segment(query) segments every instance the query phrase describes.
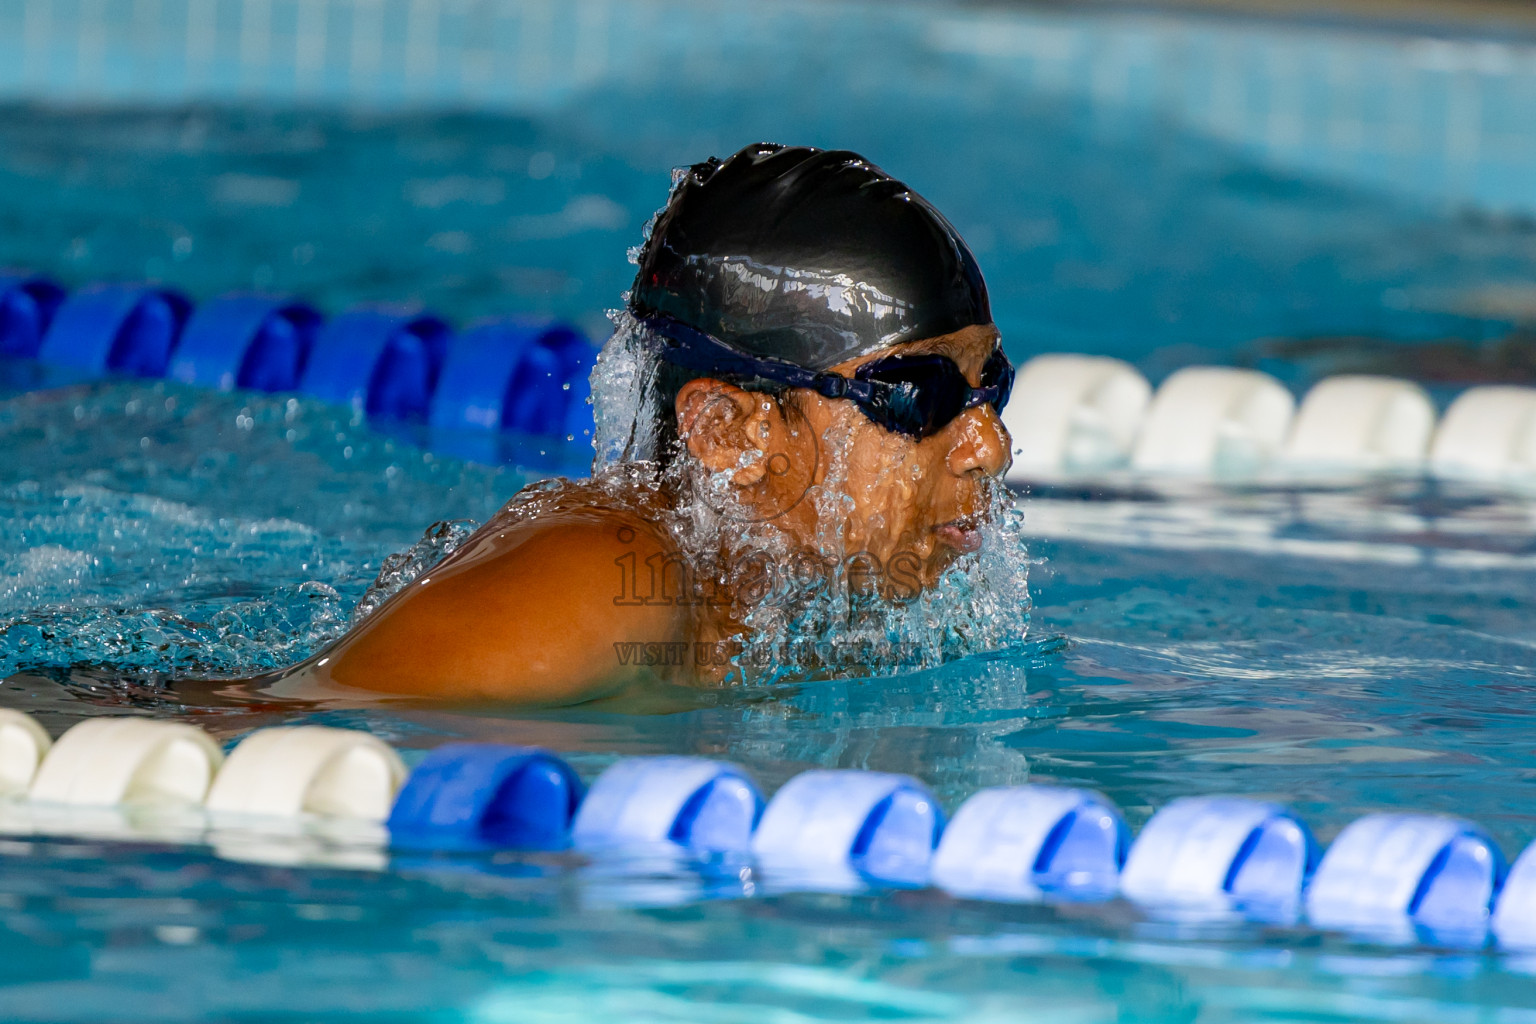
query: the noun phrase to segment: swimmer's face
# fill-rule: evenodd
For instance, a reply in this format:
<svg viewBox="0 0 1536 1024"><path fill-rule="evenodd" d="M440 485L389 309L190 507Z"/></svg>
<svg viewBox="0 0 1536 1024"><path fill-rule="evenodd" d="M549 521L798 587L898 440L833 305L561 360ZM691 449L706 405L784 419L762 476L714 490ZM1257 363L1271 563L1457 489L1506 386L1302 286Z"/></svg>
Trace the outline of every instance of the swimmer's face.
<svg viewBox="0 0 1536 1024"><path fill-rule="evenodd" d="M781 401L713 380L694 380L681 389L677 402L679 425L693 456L715 472L732 469L740 503L756 518L773 521L803 547L816 549L821 516L838 506L843 553L867 552L890 570L931 584L955 556L980 547L978 525L988 506L986 489L1009 466L1010 439L997 413L989 404L968 409L933 435L922 439L887 430L870 420L851 402L797 390ZM995 327L970 327L953 334L898 345L833 366L833 371L849 377L863 364L898 354L938 354L952 358L973 387L979 387L983 368L999 342ZM836 487L837 493L803 498L812 485Z"/></svg>

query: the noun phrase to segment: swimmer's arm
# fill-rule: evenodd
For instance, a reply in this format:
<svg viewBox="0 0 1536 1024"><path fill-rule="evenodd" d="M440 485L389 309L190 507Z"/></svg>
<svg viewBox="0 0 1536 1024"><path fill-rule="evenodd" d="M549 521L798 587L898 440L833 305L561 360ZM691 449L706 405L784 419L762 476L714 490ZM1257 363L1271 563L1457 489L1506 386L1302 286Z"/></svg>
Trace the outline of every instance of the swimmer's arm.
<svg viewBox="0 0 1536 1024"><path fill-rule="evenodd" d="M306 673L347 686L392 693L455 698L484 698L546 704L572 703L606 695L646 674L665 679L681 673L673 658L648 669L645 644L667 644L647 650L670 652L688 639L686 615L675 605L635 601L632 568L667 550L645 523L574 517L550 523L526 524L499 531L494 520L458 552L391 599L353 631L306 666Z"/></svg>

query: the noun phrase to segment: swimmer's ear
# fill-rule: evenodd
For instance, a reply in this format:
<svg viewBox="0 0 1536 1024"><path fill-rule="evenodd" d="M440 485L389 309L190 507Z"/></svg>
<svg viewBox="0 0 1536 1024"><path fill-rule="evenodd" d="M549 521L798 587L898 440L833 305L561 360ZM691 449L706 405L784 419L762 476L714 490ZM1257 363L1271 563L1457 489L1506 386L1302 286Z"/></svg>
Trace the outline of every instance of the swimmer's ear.
<svg viewBox="0 0 1536 1024"><path fill-rule="evenodd" d="M761 453L766 447L768 417L773 405L762 401L764 396L748 392L734 385L712 379L702 378L687 382L679 391L675 405L679 434L692 454L709 470L719 472L734 469L733 482L744 487L759 482L766 474L764 460L758 459L743 467L743 457L750 449Z"/></svg>

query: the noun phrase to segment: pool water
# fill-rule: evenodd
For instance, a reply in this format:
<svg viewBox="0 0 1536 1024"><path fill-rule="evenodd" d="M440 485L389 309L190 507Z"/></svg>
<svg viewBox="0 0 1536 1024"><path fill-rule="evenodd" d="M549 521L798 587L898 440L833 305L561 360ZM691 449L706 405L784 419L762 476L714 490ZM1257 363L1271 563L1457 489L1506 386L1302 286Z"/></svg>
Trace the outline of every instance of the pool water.
<svg viewBox="0 0 1536 1024"><path fill-rule="evenodd" d="M1155 378L1196 360L1254 362L1298 385L1374 340L1484 343L1509 335L1528 310L1528 273L1536 261L1536 224L1528 218L1437 208L1345 185L1299 179L1146 115L1002 89L968 95L966 69L933 68L953 83L887 104L849 96L850 112L827 123L776 107L735 112L713 106L772 85L725 78L714 95L667 94L675 120L619 130L663 98L644 89L604 95L566 117L205 107L97 111L0 104L0 265L30 266L72 283L123 277L166 281L200 298L238 289L298 293L331 311L359 302L425 304L460 323L513 311L563 315L599 337L634 272L624 255L665 197L671 168L761 140L856 148L929 197L968 238L988 278L996 320L1015 359L1040 351L1094 351L1134 360ZM1273 338L1356 338L1355 345L1295 364L1273 357Z"/></svg>
<svg viewBox="0 0 1536 1024"><path fill-rule="evenodd" d="M687 705L606 705L538 712L380 700L365 706L211 706L179 697L174 676L254 672L298 660L341 633L383 564L439 521L481 522L523 484L585 452L488 468L431 453L409 429L383 431L300 396L214 393L147 381L75 382L35 391L15 364L0 376L0 667L5 705L32 712L54 733L91 714L189 716L224 741L284 720L366 727L410 754L455 738L542 744L565 754L587 779L625 754L696 753L740 761L768 791L807 767L855 767L916 773L952 809L975 788L1034 780L1094 786L1136 826L1175 797L1224 791L1291 803L1325 841L1367 810L1410 809L1460 814L1486 825L1511 857L1536 836L1529 696L1536 673L1536 521L1529 498L1404 480L1341 488L1037 488L1024 495L1034 606L1026 645L921 671L701 694ZM234 287L295 291L333 311L359 301L424 302L459 323L506 311L564 315L598 335L632 272L623 255L664 195L669 167L762 138L859 148L935 200L977 248L1011 355L1067 349L1120 354L1156 377L1196 359L1259 364L1299 388L1347 358L1454 386L1409 343L1447 338L1471 355L1520 326L1487 286L1531 279L1536 233L1528 219L1476 215L1280 172L1152 116L1007 87L966 54L935 55L915 77L895 29L889 46L803 68L773 57L717 68L708 88L642 75L557 110L513 115L204 104L99 110L18 103L0 107L0 260L81 281L149 276L203 298ZM1536 1021L1536 965L1517 956L1429 946L1375 948L1302 929L1158 924L1119 902L1049 907L968 904L931 891L746 897L677 901L681 878L611 879L563 855L398 860L380 869L242 863L199 845L0 838L0 1014L13 1020L922 1021ZM1359 337L1322 357L1262 342L1321 335ZM782 102L813 71L817 102Z"/></svg>
<svg viewBox="0 0 1536 1024"><path fill-rule="evenodd" d="M346 413L283 396L224 396L131 380L10 396L0 406L4 554L0 641L6 705L34 712L54 733L88 714L189 716L226 741L258 726L297 720L366 727L410 753L456 737L544 744L566 753L588 778L621 754L696 753L739 760L768 788L813 765L918 773L951 808L978 786L1045 780L1098 787L1137 825L1175 796L1228 791L1291 802L1326 840L1360 812L1402 807L1462 814L1484 823L1511 854L1536 835L1527 792L1536 769L1524 697L1532 683L1535 525L1521 497L1433 491L1409 482L1369 490L1133 492L1091 500L1047 492L1022 500L1034 532L1032 643L1006 656L969 658L929 671L702 695L696 706L651 714L599 707L537 712L395 703L310 709L184 706L159 674L244 671L295 659L339 633L386 555L410 546L426 516L484 518L523 476L439 458L346 421ZM970 905L927 891L841 896L777 896L669 905L671 889L607 882L561 856L400 861L385 871L241 864L201 847L24 839L0 840L0 1005L12 1019L211 1019L692 1020L984 1020L1027 1013L1038 1020L1484 1020L1486 1013L1536 1014L1536 989L1521 960L1468 950L1355 946L1298 929L1180 928L1146 921L1120 903L1057 908ZM58 673L73 664L114 671Z"/></svg>
<svg viewBox="0 0 1536 1024"><path fill-rule="evenodd" d="M185 707L156 672L247 671L297 658L339 632L386 555L410 546L426 514L484 518L523 479L518 473L439 459L299 398L211 395L155 382L114 382L9 397L0 408L8 458L0 476L6 508L0 646L6 705L33 711L52 732L92 714L188 715L222 739L287 719L367 727L409 753L458 737L551 745L590 777L618 755L693 752L737 759L769 787L812 765L916 772L953 808L976 787L1042 779L1102 789L1136 824L1177 795L1232 791L1290 801L1326 839L1360 812L1392 807L1451 812L1483 821L1511 853L1536 835L1526 793L1536 767L1523 700L1536 668L1531 631L1536 525L1519 496L1439 493L1408 483L1366 491L1273 491L1025 497L1035 532L1033 645L1010 656L963 660L931 671L703 696L696 708L657 714L599 708L535 712L390 703L315 709ZM758 897L668 906L670 889L608 883L559 856L403 860L384 871L237 863L199 846L0 840L1 1005L12 1019L468 1019L499 1022L580 1019L1012 1019L1138 1021L1293 1019L1524 1019L1536 1002L1524 962L1470 950L1363 948L1297 929L1174 929L1114 903L1052 909L961 903L928 891L843 897ZM133 682L48 672L71 665L110 666Z"/></svg>
<svg viewBox="0 0 1536 1024"><path fill-rule="evenodd" d="M1089 499L1053 492L1024 497L1035 531L1032 645L1004 657L969 658L931 671L703 695L695 707L651 715L607 707L535 712L391 702L315 709L186 707L156 674L247 671L295 659L339 632L386 555L410 546L429 516L483 518L523 479L516 470L454 463L348 422L345 413L285 396L227 396L129 380L11 396L0 405L3 561L0 653L7 705L33 712L54 732L90 714L188 715L224 740L288 719L367 727L409 753L460 737L543 744L567 753L588 779L618 755L688 752L734 758L770 788L811 765L916 772L951 808L977 787L1043 779L1102 789L1136 825L1175 796L1226 791L1290 801L1325 839L1361 812L1394 807L1450 812L1481 820L1511 853L1536 836L1527 793L1536 764L1523 697L1533 681L1536 527L1520 497L1435 491L1407 482L1366 490L1129 492ZM1522 960L1469 950L1356 946L1301 929L1177 928L1144 920L1122 903L1042 908L963 903L927 890L832 897L757 897L675 904L666 885L615 884L560 856L402 860L383 871L238 863L202 847L17 838L0 841L0 1004L10 1019L468 1019L479 1021L824 1019L1198 1021L1237 1019L1521 1020L1536 1014L1536 989ZM48 671L73 665L113 666L132 683Z"/></svg>

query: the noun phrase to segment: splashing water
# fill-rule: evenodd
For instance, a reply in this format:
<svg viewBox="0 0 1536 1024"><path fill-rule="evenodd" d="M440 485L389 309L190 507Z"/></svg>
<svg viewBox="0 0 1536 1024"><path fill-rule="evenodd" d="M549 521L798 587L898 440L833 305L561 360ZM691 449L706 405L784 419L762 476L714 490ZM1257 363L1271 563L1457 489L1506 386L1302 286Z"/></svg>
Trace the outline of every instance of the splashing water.
<svg viewBox="0 0 1536 1024"><path fill-rule="evenodd" d="M831 673L876 674L930 668L958 658L1015 648L1025 642L1029 628L1028 561L1021 535L1022 517L1006 500L993 500L980 551L961 556L933 584L908 599L894 599L864 586L863 571L857 559L824 555L831 574L785 601L761 601L743 619L746 631L733 662L742 680L760 684Z"/></svg>
<svg viewBox="0 0 1536 1024"><path fill-rule="evenodd" d="M663 389L662 342L625 309L608 312L615 328L590 377L595 414L593 477L616 493L649 473L648 487L675 495L665 521L680 552L690 561L695 584L740 585L729 577L742 566L798 567L809 554L819 568L808 574L781 570L739 616L741 629L728 645L731 681L761 684L822 674L927 668L963 656L1009 649L1026 642L1029 624L1028 557L1023 538L1023 516L1004 487L991 480L984 489L980 549L957 558L930 588L898 597L866 586L864 567L847 548L846 525L856 502L847 491L850 435L828 436L821 446L829 461L823 478L805 493L817 515L812 552L803 551L771 521L758 522L740 508L731 470L709 474L660 428L673 413L665 407L673 398ZM899 464L887 468L887 474L918 471ZM674 190L688 170L678 167L673 174ZM641 246L629 250L630 263L638 263ZM642 246L656 221L655 215L646 224Z"/></svg>
<svg viewBox="0 0 1536 1024"><path fill-rule="evenodd" d="M267 672L302 660L346 631L358 600L381 602L391 578L379 566L419 534L423 508L454 519L391 563L394 571L410 572L463 538L462 518L485 520L526 477L512 470L444 459L358 422L353 412L298 397L200 391L163 381L113 380L0 397L0 433L7 447L0 474L0 676L98 665L125 674L228 677Z"/></svg>
<svg viewBox="0 0 1536 1024"><path fill-rule="evenodd" d="M668 452L659 427L667 413L657 382L661 375L660 342L623 310L609 313L616 326L591 375L596 415L594 482L622 504L624 492L642 485L647 496L671 495L661 519L688 565L697 600L708 590L753 591L739 613L740 631L721 646L729 663L728 682L760 684L831 674L928 668L956 658L1013 648L1025 642L1029 626L1028 557L1023 538L1023 517L1005 488L989 480L984 487L980 549L957 558L930 587L902 594L868 584L868 566L847 546L847 524L857 502L848 491L851 419L822 441L827 471L805 494L817 517L810 551L770 519L761 521L740 504L732 469L710 474L676 441ZM914 470L899 462L887 468L886 475ZM887 481L879 478L868 486L876 490Z"/></svg>
<svg viewBox="0 0 1536 1024"><path fill-rule="evenodd" d="M661 341L625 309L608 311L615 328L591 373L591 391L595 414L593 478L610 478L626 466L655 468L655 487L674 496L671 512L664 519L680 552L691 562L693 585L724 587L739 594L741 566L814 566L811 573L777 572L740 611L740 631L728 642L731 681L760 684L821 674L930 668L959 657L1013 648L1026 642L1029 624L1028 556L1023 537L1023 516L1004 487L989 478L982 487L981 548L957 557L931 586L896 596L888 588L868 586L862 554L848 551L847 527L858 503L849 491L848 453L854 445L846 423L819 447L829 460L825 474L804 493L817 515L811 551L806 551L771 521L760 521L740 506L731 470L709 474L662 427L672 416ZM640 244L627 251L630 263L637 265L665 204L645 223ZM672 175L672 196L688 175L689 167L676 167ZM921 468L887 465L886 476L906 470L918 479ZM867 487L877 491L886 481L877 479Z"/></svg>
<svg viewBox="0 0 1536 1024"><path fill-rule="evenodd" d="M660 456L657 425L663 412L656 391L656 380L660 367L660 348L653 336L625 310L612 310L608 314L614 325L614 331L598 355L590 380L594 417L594 476L621 463L656 460Z"/></svg>
<svg viewBox="0 0 1536 1024"><path fill-rule="evenodd" d="M378 575L354 608L348 626L355 626L375 611L386 601L455 551L474 531L478 524L471 520L445 520L432 523L418 541L408 549L385 558Z"/></svg>

